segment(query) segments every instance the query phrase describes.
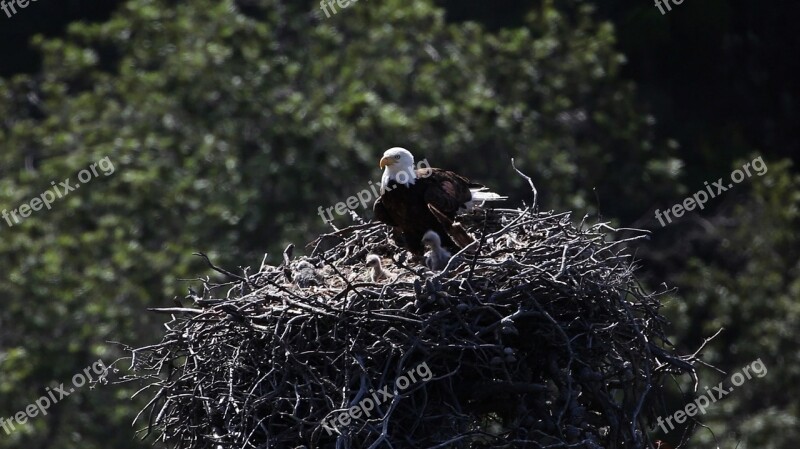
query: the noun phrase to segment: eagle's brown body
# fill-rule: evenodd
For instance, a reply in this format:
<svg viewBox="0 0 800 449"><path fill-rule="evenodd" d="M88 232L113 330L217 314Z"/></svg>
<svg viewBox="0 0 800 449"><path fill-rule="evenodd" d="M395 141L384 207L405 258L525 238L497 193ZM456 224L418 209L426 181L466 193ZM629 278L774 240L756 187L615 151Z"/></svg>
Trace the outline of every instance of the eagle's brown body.
<svg viewBox="0 0 800 449"><path fill-rule="evenodd" d="M459 209L472 200L472 193L470 189L482 187L453 172L434 168L416 170L417 177L414 183L405 185L390 181L382 195L375 202L373 208L375 219L392 227L401 234L403 240L402 245L415 254L421 255L424 251L422 239L426 231L432 230L441 236L443 247L457 248L441 223L431 211L430 205L452 221Z"/></svg>

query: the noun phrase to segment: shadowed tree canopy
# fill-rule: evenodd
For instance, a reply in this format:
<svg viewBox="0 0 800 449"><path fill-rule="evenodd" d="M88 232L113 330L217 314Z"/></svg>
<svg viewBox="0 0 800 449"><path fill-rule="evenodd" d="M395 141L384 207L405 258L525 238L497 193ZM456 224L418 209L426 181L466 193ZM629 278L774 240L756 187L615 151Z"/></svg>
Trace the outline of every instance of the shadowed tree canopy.
<svg viewBox="0 0 800 449"><path fill-rule="evenodd" d="M11 416L100 357L109 364L120 354L113 341L147 344L164 328L143 310L185 295L185 279L200 275L205 267L190 255L201 250L222 266L257 265L266 251L272 263L288 241L303 243L327 230L316 211L346 199L379 178L378 157L388 147L402 145L436 166L458 171L518 201L528 199L528 186L509 170L510 157L536 181L543 209L598 212L620 224L652 225L652 209L668 207L742 163L735 158L763 152L771 170L766 176L748 181L704 211L656 233L640 253L653 286L665 281L682 288L665 307L676 323L674 342L689 349L720 324L729 330L708 347L713 363L733 370L761 354L770 370L770 384L756 384L709 417L726 428L724 443L736 446L739 426L759 449L791 447L797 436L796 369L784 361L796 359L798 208L796 169L777 159L795 147L796 60L786 48L797 40L781 11L720 6L713 11L686 3L662 19L652 6L627 9L620 1L594 7L589 1L533 2L517 14L497 13L468 4L440 9L433 1L361 1L326 20L316 2L131 0L105 3L82 16L83 1L55 3L41 0L11 19L0 16L3 31L18 37L4 42L0 83L0 206L12 210L106 156L115 166L114 174L96 179L12 227L0 220L0 287L4 294L0 327L0 416ZM82 389L12 434L0 437L0 448L33 447L138 448L150 445L133 439L129 423L142 404L127 400L132 392L123 388ZM31 23L48 24L30 43L35 59L18 59ZM725 49L710 71L691 77L708 55ZM667 45L676 60L689 55L687 66L655 59ZM714 102L705 100L704 90L711 81L719 83ZM640 46L632 44L639 22L647 32ZM675 396L670 412L692 398ZM65 25L55 15L87 19ZM625 77L644 80L644 91ZM613 17L622 27L616 29L604 17Z"/></svg>

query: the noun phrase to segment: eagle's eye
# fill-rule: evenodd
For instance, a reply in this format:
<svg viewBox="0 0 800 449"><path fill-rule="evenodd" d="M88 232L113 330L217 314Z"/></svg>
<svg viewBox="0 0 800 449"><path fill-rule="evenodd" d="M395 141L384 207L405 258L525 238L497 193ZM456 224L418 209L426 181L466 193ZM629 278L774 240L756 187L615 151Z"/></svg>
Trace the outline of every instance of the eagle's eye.
<svg viewBox="0 0 800 449"><path fill-rule="evenodd" d="M395 159L399 160L400 159L400 155L396 155L395 158Z"/></svg>

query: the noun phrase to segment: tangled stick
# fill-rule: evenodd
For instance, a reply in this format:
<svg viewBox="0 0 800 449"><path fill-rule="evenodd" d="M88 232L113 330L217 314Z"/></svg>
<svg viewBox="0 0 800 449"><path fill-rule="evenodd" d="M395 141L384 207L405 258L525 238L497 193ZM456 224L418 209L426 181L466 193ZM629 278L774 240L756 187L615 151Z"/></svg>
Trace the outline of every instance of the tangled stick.
<svg viewBox="0 0 800 449"><path fill-rule="evenodd" d="M139 418L170 447L183 448L530 448L649 448L648 425L659 409L660 390L669 374L694 376L695 355L676 355L666 339L658 296L642 291L635 278L632 261L625 248L640 237L612 241L608 224L573 226L568 213L539 213L532 208L480 210L459 220L476 240L454 257L443 272L433 273L406 259L403 251L389 243L387 227L376 223L361 224L324 235L311 244L311 257L291 260L291 250L279 266L262 265L258 273L235 275L219 268L231 282L217 284L206 280L201 293L187 297L193 306L155 310L172 316L160 344L134 350L135 370L130 379L143 382L152 399ZM364 261L369 253L382 255L394 277L389 284L372 283ZM399 380L424 363L431 377L403 387ZM382 389L391 395L365 414L363 403ZM296 280L304 270L320 282L301 287Z"/></svg>

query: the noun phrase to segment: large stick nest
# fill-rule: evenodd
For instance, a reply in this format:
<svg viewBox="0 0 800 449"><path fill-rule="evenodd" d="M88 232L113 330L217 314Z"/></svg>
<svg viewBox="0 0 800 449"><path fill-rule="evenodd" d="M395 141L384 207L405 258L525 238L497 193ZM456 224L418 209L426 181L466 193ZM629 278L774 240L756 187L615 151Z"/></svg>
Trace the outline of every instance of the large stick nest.
<svg viewBox="0 0 800 449"><path fill-rule="evenodd" d="M161 343L133 351L135 378L147 382L153 397L139 419L148 420L147 431L176 448L582 448L651 448L648 431L652 417L662 410L660 390L668 374L694 374L694 356L677 356L667 343L658 297L644 292L636 282L632 258L624 250L634 238L611 240L616 231L605 224L572 224L569 214L539 213L530 209L481 211L462 218L462 224L477 240L454 257L444 271L433 274L390 243L385 225L374 223L357 225L325 235L312 244L312 256L293 260L288 251L279 267L263 264L257 273L236 274L214 267L232 280L226 283L204 282L202 293L188 295L194 306L158 310L173 315ZM385 283L372 283L364 261L368 253L380 254L394 278ZM367 398L375 405L367 416Z"/></svg>

